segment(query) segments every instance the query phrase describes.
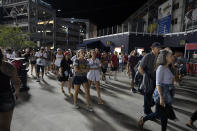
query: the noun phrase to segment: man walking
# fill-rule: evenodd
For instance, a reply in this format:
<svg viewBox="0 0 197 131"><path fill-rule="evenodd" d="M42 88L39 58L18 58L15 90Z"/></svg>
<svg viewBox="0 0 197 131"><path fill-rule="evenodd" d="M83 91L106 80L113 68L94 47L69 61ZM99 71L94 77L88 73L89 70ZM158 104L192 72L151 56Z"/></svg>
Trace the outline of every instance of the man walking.
<svg viewBox="0 0 197 131"><path fill-rule="evenodd" d="M161 44L157 42L156 42L152 44L152 51L144 56L142 60L138 69L140 73L144 77L148 78L148 84L146 83L141 83L145 85L144 94L144 114L148 115L148 114L152 113L151 106L153 105L153 101L152 97L154 90L156 86L156 74L155 70L156 62L157 57L161 49Z"/></svg>

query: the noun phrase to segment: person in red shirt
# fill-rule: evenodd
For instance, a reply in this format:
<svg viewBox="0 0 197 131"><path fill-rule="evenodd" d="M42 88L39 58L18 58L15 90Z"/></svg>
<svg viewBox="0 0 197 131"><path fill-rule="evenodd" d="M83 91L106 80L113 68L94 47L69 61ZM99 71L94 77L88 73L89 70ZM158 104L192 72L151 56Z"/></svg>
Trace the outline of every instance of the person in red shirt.
<svg viewBox="0 0 197 131"><path fill-rule="evenodd" d="M117 74L119 62L118 55L119 54L115 51L113 55L112 55L110 60L111 60L110 64L111 62L111 71L109 77L109 79L112 74L112 72L115 72L114 76L114 80L117 80Z"/></svg>

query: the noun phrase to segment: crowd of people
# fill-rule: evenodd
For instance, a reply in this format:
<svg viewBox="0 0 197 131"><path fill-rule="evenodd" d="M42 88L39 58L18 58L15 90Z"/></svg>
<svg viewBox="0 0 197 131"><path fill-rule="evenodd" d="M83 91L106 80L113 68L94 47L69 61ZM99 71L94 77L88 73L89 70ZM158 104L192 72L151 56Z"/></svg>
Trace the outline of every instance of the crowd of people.
<svg viewBox="0 0 197 131"><path fill-rule="evenodd" d="M101 90L100 81L107 82L107 74L110 79L118 80L118 72L124 72L124 74L129 76L131 84L130 85L130 89L131 93L136 93L138 92L144 95L144 112L145 116L140 117L138 125L141 129L147 120L161 119L161 130L166 131L168 119L175 120L176 118L172 105L175 93L174 86L174 81L180 81L173 78L180 78L179 70L177 67L177 60L173 54L172 50L169 48L162 49L161 43L154 42L152 45L150 54L143 51L140 55L135 48L129 55L123 53L119 53L115 51L113 53L107 52L100 52L98 48L89 50L81 49L76 51L57 49L56 51L52 50L48 47L42 47L38 50L28 48L23 51L0 50L0 82L5 84L4 88L0 88L0 129L4 129L1 131L9 131L16 98L18 97L20 80L18 78L16 68L10 63L14 58L23 57L26 64L26 68L30 69L30 74L36 76L36 81L39 82L44 81L46 75L53 73L61 84L61 90L66 96L65 88L65 84L68 89L67 95L70 97L73 96L73 102L74 100L73 108L78 109L81 107L77 104L78 99L78 95L82 90L80 89L81 85L84 89L86 98L87 110L91 112L94 110L91 104L90 86L95 86L98 97L98 104L100 105L104 104L101 95ZM190 121L185 125L194 128L193 123L196 119L196 111ZM155 106L156 109L154 113L151 108L151 107ZM10 85L10 81L12 81L12 85ZM137 85L139 89L135 89ZM9 101L5 100L9 98Z"/></svg>

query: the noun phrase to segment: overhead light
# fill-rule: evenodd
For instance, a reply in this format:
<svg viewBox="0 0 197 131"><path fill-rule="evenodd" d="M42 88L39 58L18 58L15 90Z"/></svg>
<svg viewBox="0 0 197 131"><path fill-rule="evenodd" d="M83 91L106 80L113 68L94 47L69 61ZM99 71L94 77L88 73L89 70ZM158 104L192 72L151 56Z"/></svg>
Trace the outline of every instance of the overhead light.
<svg viewBox="0 0 197 131"><path fill-rule="evenodd" d="M37 23L39 25L47 24L48 22L48 21L42 21ZM49 22L49 24L53 24L55 22L52 20L50 21Z"/></svg>

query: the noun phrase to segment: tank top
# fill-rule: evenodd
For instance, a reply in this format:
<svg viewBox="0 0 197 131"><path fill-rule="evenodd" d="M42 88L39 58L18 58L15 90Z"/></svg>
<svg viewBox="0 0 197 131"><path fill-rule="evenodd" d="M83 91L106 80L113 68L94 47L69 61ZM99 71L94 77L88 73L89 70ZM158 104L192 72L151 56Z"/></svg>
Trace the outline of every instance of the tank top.
<svg viewBox="0 0 197 131"><path fill-rule="evenodd" d="M0 90L0 94L3 93L11 93L11 89L10 78L11 77L7 76L0 71L0 84L1 82Z"/></svg>

